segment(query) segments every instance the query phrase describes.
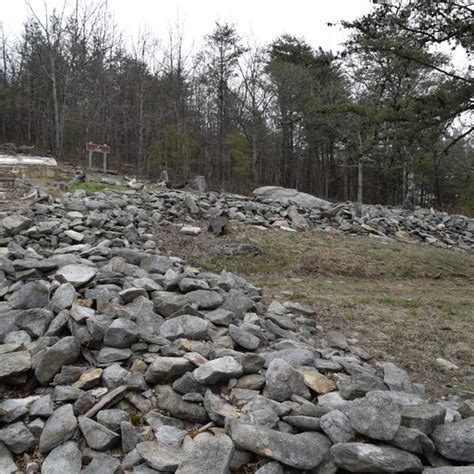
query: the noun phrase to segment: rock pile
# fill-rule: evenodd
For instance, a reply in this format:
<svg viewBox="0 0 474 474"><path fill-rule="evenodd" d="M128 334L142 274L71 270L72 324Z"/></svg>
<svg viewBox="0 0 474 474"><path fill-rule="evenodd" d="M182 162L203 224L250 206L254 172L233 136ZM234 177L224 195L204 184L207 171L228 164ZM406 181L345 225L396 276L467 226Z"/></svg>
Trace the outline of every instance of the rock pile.
<svg viewBox="0 0 474 474"><path fill-rule="evenodd" d="M2 396L0 400L0 472L91 474L173 472L189 474L240 472L276 473L397 472L408 471L442 473L472 472L474 460L474 402L469 400L431 401L420 384L412 383L405 372L391 363L373 364L365 350L352 346L340 333L326 332L318 326L312 310L294 302L263 304L261 291L239 276L225 271L219 274L198 272L180 259L159 253L152 237L160 223L185 204L193 216L225 201L212 193L199 201L182 193L103 193L91 197L79 191L61 198L38 201L21 215L4 216L0 228L0 373ZM229 214L234 206L252 213L265 204L228 196L226 201Z"/></svg>

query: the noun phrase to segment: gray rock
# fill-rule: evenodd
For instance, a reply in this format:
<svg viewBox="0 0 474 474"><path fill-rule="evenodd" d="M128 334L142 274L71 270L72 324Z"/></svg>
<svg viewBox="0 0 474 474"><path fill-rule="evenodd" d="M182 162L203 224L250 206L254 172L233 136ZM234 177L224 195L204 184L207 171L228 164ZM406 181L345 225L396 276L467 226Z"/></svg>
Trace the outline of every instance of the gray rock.
<svg viewBox="0 0 474 474"><path fill-rule="evenodd" d="M29 411L31 416L47 417L51 416L54 410L54 406L52 398L49 394L43 396L34 402L31 406Z"/></svg>
<svg viewBox="0 0 474 474"><path fill-rule="evenodd" d="M452 460L466 462L474 462L474 416L460 421L439 425L434 431L432 437L437 450L445 457Z"/></svg>
<svg viewBox="0 0 474 474"><path fill-rule="evenodd" d="M179 466L176 472L178 474L228 474L230 464L234 450L234 444L230 438L225 435L221 435L210 438L203 438L197 437L188 456Z"/></svg>
<svg viewBox="0 0 474 474"><path fill-rule="evenodd" d="M365 473L372 472L400 472L413 471L418 472L422 470L422 465L418 457L412 454L393 447L385 446L378 446L367 443L341 443L333 445L330 451L334 462L340 468L350 472L361 472Z"/></svg>
<svg viewBox="0 0 474 474"><path fill-rule="evenodd" d="M53 449L48 455L42 464L41 471L42 474L77 474L81 471L82 457L81 453L76 443L72 441L69 441Z"/></svg>
<svg viewBox="0 0 474 474"><path fill-rule="evenodd" d="M181 447L184 439L188 433L184 430L178 428L174 426L168 426L167 425L158 427L155 431L155 437L157 442L163 445L169 446L177 448Z"/></svg>
<svg viewBox="0 0 474 474"><path fill-rule="evenodd" d="M79 416L79 426L83 435L86 440L88 445L93 449L101 451L112 448L119 440L119 435L101 424L96 422L85 416Z"/></svg>
<svg viewBox="0 0 474 474"><path fill-rule="evenodd" d="M81 472L81 474L117 474L120 470L120 461L109 455L104 453L98 453L94 452L92 462L85 468Z"/></svg>
<svg viewBox="0 0 474 474"><path fill-rule="evenodd" d="M294 435L258 426L243 423L236 421L229 422L229 429L230 435L237 447L281 462L288 466L299 469L314 469L320 464L328 452L331 444L327 437L320 433L314 432L307 432Z"/></svg>
<svg viewBox="0 0 474 474"><path fill-rule="evenodd" d="M153 255L154 256L147 257L142 260L139 266L149 273L153 273L164 274L173 267L175 263L173 259L165 256Z"/></svg>
<svg viewBox="0 0 474 474"><path fill-rule="evenodd" d="M107 388L112 389L122 385L129 372L118 364L117 363L109 366L103 370L102 375L102 382Z"/></svg>
<svg viewBox="0 0 474 474"><path fill-rule="evenodd" d="M229 326L229 333L232 338L237 344L245 349L251 350L255 350L259 347L260 343L260 339L254 335L242 329L235 325L231 324Z"/></svg>
<svg viewBox="0 0 474 474"><path fill-rule="evenodd" d="M187 293L196 290L209 290L209 285L206 281L195 278L184 277L180 280L178 284L179 288L183 293Z"/></svg>
<svg viewBox="0 0 474 474"><path fill-rule="evenodd" d="M334 410L327 413L320 418L320 425L322 430L330 439L334 444L351 442L355 440L356 433L352 428L348 417L342 412L338 410Z"/></svg>
<svg viewBox="0 0 474 474"><path fill-rule="evenodd" d="M447 467L428 468L423 470L423 474L474 474L474 466L445 466Z"/></svg>
<svg viewBox="0 0 474 474"><path fill-rule="evenodd" d="M263 352L259 355L265 358L265 367L268 367L271 361L275 359L282 359L295 368L302 366L312 366L315 358L315 354L311 350L303 348L293 348L289 349L286 349L269 352Z"/></svg>
<svg viewBox="0 0 474 474"><path fill-rule="evenodd" d="M375 376L367 372L363 372L356 375L340 377L337 383L340 395L347 400L351 400L365 396L366 392L374 391L387 390L387 388L382 380Z"/></svg>
<svg viewBox="0 0 474 474"><path fill-rule="evenodd" d="M204 423L208 421L208 415L206 411L203 407L193 403L183 401L182 398L172 391L164 387L161 386L157 394L157 401L158 407L168 412L172 416L182 420Z"/></svg>
<svg viewBox="0 0 474 474"><path fill-rule="evenodd" d="M292 395L299 395L309 399L310 393L304 382L304 377L302 373L296 370L288 363L281 359L273 359L267 370L265 379L266 381L264 393L268 398L278 401L284 401L290 399Z"/></svg>
<svg viewBox="0 0 474 474"><path fill-rule="evenodd" d="M118 318L112 322L112 324L105 330L104 337L104 344L111 347L124 348L130 347L135 342L138 340L138 326L132 321L125 318Z"/></svg>
<svg viewBox="0 0 474 474"><path fill-rule="evenodd" d="M233 312L225 309L220 308L209 312L207 312L204 317L214 324L218 326L228 326L235 320L236 316Z"/></svg>
<svg viewBox="0 0 474 474"><path fill-rule="evenodd" d="M120 427L122 450L123 453L127 453L135 449L139 439L139 437L133 425L128 421L122 421Z"/></svg>
<svg viewBox="0 0 474 474"><path fill-rule="evenodd" d="M60 371L62 366L75 362L80 352L80 343L75 337L70 336L62 339L52 346L44 351L44 353L40 356L35 368L35 375L39 382L44 385L51 381L56 374Z"/></svg>
<svg viewBox="0 0 474 474"><path fill-rule="evenodd" d="M30 396L25 398L13 399L5 399L0 402L0 421L6 423L10 423L16 420L24 415L28 412L30 407L34 402L38 400L39 396Z"/></svg>
<svg viewBox="0 0 474 474"><path fill-rule="evenodd" d="M145 375L145 378L147 382L152 384L172 382L187 372L193 369L194 365L187 359L183 357L157 357L148 368Z"/></svg>
<svg viewBox="0 0 474 474"><path fill-rule="evenodd" d="M26 330L33 338L37 338L43 336L53 318L53 313L46 309L28 309L20 312L15 318L15 325L20 328Z"/></svg>
<svg viewBox="0 0 474 474"><path fill-rule="evenodd" d="M430 435L438 425L444 422L446 410L443 406L436 404L425 404L411 405L402 407L401 416L402 414L402 425L407 427L416 429L428 435Z"/></svg>
<svg viewBox="0 0 474 474"><path fill-rule="evenodd" d="M160 327L160 335L163 337L172 341L179 338L185 338L195 340L205 339L207 337L208 325L207 321L199 317L188 315L184 315L182 316L178 316L174 318L166 320Z"/></svg>
<svg viewBox="0 0 474 474"><path fill-rule="evenodd" d="M264 186L254 190L253 194L261 199L266 199L277 202L280 204L288 206L292 204L309 209L320 209L325 210L331 208L331 203L306 193L300 192L295 189L292 189L275 186Z"/></svg>
<svg viewBox="0 0 474 474"><path fill-rule="evenodd" d="M236 408L225 401L219 396L215 394L210 390L207 390L204 399L204 407L208 414L210 419L215 422L220 426L224 426L225 421L228 419L238 418L240 416L240 412Z"/></svg>
<svg viewBox="0 0 474 474"><path fill-rule="evenodd" d="M204 176L198 175L200 176L196 176L191 179L187 181L186 186L191 189L200 192L205 192L207 188L206 181Z"/></svg>
<svg viewBox="0 0 474 474"><path fill-rule="evenodd" d="M384 382L392 391L396 391L407 392L409 393L414 391L414 387L409 378L407 372L401 369L392 363L384 363Z"/></svg>
<svg viewBox="0 0 474 474"><path fill-rule="evenodd" d="M133 353L130 349L126 348L102 347L97 357L98 364L110 364L114 362L123 361L128 359Z"/></svg>
<svg viewBox="0 0 474 474"><path fill-rule="evenodd" d="M74 415L72 405L68 404L60 407L53 412L52 416L48 419L39 439L39 449L41 453L47 453L64 442L69 440L75 433L77 425L77 421Z"/></svg>
<svg viewBox="0 0 474 474"><path fill-rule="evenodd" d="M6 474L12 474L16 473L18 469L14 461L11 453L8 449L4 444L0 442L0 472Z"/></svg>
<svg viewBox="0 0 474 474"><path fill-rule="evenodd" d="M268 463L267 463L255 471L255 474L284 474L284 470L281 464L277 462L273 461Z"/></svg>
<svg viewBox="0 0 474 474"><path fill-rule="evenodd" d="M208 362L199 367L194 370L193 374L196 381L204 385L210 385L242 375L242 365L230 356L226 356Z"/></svg>
<svg viewBox="0 0 474 474"><path fill-rule="evenodd" d="M94 278L97 272L95 268L87 265L77 264L72 264L59 268L55 275L56 279L62 283L69 283L76 288L80 287L86 284Z"/></svg>
<svg viewBox="0 0 474 474"><path fill-rule="evenodd" d="M98 422L106 427L112 431L119 432L121 427L121 422L130 422L130 415L123 410L117 409L106 409L98 412L96 418Z"/></svg>
<svg viewBox="0 0 474 474"><path fill-rule="evenodd" d="M27 371L31 368L31 354L27 351L18 351L4 354L0 354L0 379L11 376L21 374Z"/></svg>
<svg viewBox="0 0 474 474"><path fill-rule="evenodd" d="M24 230L28 229L33 224L32 220L24 216L20 215L11 215L6 217L2 220L2 224L3 228L7 231L7 233L11 235L15 235Z"/></svg>
<svg viewBox="0 0 474 474"><path fill-rule="evenodd" d="M224 301L223 297L218 293L214 291L202 290L194 290L186 294L186 301L190 304L197 304L198 309L209 310L215 309L222 305Z"/></svg>
<svg viewBox="0 0 474 474"><path fill-rule="evenodd" d="M42 281L32 281L34 282L29 282L22 286L19 291L15 293L9 302L12 308L16 309L20 309L43 308L47 305L49 297L49 291L47 286Z"/></svg>
<svg viewBox="0 0 474 474"><path fill-rule="evenodd" d="M349 404L344 410L350 421L352 428L359 433L369 437L373 439L389 441L393 439L399 428L401 423L401 412L399 407L390 397L379 391L380 392L368 392L364 398L356 400Z"/></svg>
<svg viewBox="0 0 474 474"><path fill-rule="evenodd" d="M136 448L139 454L147 463L151 467L159 471L168 471L175 472L178 467L186 458L186 453L181 449L163 445L153 441L147 441L137 444L137 448Z"/></svg>
<svg viewBox="0 0 474 474"><path fill-rule="evenodd" d="M435 451L434 445L430 438L424 433L413 428L408 428L401 426L400 427L395 436L391 441L391 444L402 449L417 454L429 453Z"/></svg>
<svg viewBox="0 0 474 474"><path fill-rule="evenodd" d="M30 449L35 443L35 438L23 422L18 422L13 424L8 425L0 430L0 442L3 442L14 454L20 454Z"/></svg>

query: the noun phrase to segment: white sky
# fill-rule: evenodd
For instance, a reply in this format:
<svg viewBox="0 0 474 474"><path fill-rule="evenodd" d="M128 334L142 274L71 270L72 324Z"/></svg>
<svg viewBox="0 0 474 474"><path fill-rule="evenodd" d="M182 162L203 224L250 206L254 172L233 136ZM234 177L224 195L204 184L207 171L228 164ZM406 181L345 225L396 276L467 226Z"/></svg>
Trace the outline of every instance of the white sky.
<svg viewBox="0 0 474 474"><path fill-rule="evenodd" d="M191 43L200 44L203 36L212 31L216 20L235 23L239 34L243 36L252 35L260 43L271 42L276 36L286 33L305 38L314 48L321 47L326 50L337 50L339 45L346 37L346 33L339 27L327 27L326 22L336 22L341 19L350 20L369 12L371 8L371 0L185 0L108 0L109 7L120 29L128 39L135 37L140 30L146 29L159 38L165 39L170 25L176 24L177 18L184 24L185 40L187 44ZM28 8L24 0L0 0L0 22L8 35L20 33L28 12ZM30 0L30 4L41 18L44 14L44 0ZM64 0L46 0L49 9L62 7ZM75 0L66 0L71 6Z"/></svg>

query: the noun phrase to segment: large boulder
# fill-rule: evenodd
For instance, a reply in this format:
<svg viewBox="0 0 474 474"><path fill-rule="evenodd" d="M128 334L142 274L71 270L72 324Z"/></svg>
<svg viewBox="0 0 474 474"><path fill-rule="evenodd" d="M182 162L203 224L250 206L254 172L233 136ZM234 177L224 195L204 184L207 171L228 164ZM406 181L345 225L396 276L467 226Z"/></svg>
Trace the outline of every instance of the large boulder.
<svg viewBox="0 0 474 474"><path fill-rule="evenodd" d="M320 209L325 210L331 208L331 203L323 199L315 197L315 196L292 189L275 186L265 186L255 189L253 192L254 195L262 199L266 199L277 202L285 206L294 205L304 208L311 209Z"/></svg>
<svg viewBox="0 0 474 474"><path fill-rule="evenodd" d="M452 460L466 462L474 462L474 417L472 417L456 422L443 424L438 426L433 433L432 437L437 450L445 457Z"/></svg>
<svg viewBox="0 0 474 474"><path fill-rule="evenodd" d="M375 472L400 472L413 471L418 472L422 470L422 464L418 457L412 454L402 450L388 446L379 446L367 443L352 442L350 443L341 443L333 445L330 451L334 462L340 468L350 472L360 472L364 473Z"/></svg>

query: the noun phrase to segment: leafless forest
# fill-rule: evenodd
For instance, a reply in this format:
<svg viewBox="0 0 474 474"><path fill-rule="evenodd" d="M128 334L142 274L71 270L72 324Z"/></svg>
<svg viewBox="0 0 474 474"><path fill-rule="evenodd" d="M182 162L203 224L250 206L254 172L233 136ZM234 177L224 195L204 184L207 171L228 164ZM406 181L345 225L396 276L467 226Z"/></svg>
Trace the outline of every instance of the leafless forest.
<svg viewBox="0 0 474 474"><path fill-rule="evenodd" d="M176 183L194 174L204 174L213 187L243 192L263 183L297 188L326 198L412 206L417 204L472 212L474 205L472 122L473 81L469 63L473 41L472 8L469 1L396 1L375 4L371 13L351 23L342 23L351 35L341 51L327 51L284 33L269 44L257 44L252 39L242 37L235 25L218 22L200 44L189 51L183 38L193 35L178 24L158 38L146 33L129 42L111 19L105 2L73 3L61 11L31 10L20 37L8 37L0 32L0 142L35 145L38 150L72 162L84 158L84 144L89 141L111 144L114 167L154 178L165 168ZM454 48L463 53L466 63L453 65L450 57Z"/></svg>

